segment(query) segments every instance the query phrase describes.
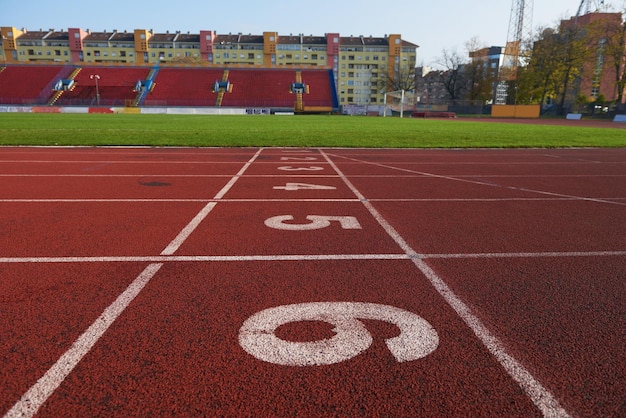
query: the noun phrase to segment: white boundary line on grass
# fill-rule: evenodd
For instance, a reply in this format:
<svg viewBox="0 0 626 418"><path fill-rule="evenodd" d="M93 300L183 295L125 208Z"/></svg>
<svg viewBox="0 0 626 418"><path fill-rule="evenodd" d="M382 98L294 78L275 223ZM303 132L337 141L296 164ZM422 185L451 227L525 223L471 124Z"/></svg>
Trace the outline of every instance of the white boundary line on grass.
<svg viewBox="0 0 626 418"><path fill-rule="evenodd" d="M352 191L359 198L370 213L407 255L411 257L414 264L426 277L432 285L448 304L468 326L488 350L503 367L509 375L523 390L545 417L567 417L571 416L563 408L556 399L521 363L508 353L504 346L500 341L482 322L477 316L472 313L468 305L458 296L453 291L442 278L438 276L401 236L360 192L350 181L324 151L320 150L324 157Z"/></svg>

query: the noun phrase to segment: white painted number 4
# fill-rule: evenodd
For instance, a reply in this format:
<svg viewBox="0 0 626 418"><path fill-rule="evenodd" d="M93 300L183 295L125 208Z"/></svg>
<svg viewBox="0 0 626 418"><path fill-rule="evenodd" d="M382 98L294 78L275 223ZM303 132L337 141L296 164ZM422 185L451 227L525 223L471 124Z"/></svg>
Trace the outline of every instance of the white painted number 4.
<svg viewBox="0 0 626 418"><path fill-rule="evenodd" d="M396 325L400 331L400 335L385 340L387 347L398 362L405 362L420 359L430 354L438 347L439 341L437 332L427 321L415 314L392 306L369 303L347 302L317 302L279 306L264 310L255 314L245 321L239 332L239 343L245 351L260 360L271 363L288 366L309 366L334 364L353 358L369 348L373 339L363 323L358 319L380 320ZM335 336L323 340L307 342L293 342L282 340L275 335L275 331L282 325L301 321L322 321L334 325Z"/></svg>
<svg viewBox="0 0 626 418"><path fill-rule="evenodd" d="M295 219L292 215L279 215L266 219L264 223L268 227L279 230L300 231L322 229L330 226L332 222L338 222L341 226L342 229L361 229L361 226L356 218L351 216L335 216L309 215L305 218L310 222L304 224L298 223L286 223Z"/></svg>
<svg viewBox="0 0 626 418"><path fill-rule="evenodd" d="M334 190L337 188L333 186L320 185L303 183L286 183L286 186L274 186L273 188L277 190L295 191L304 190Z"/></svg>

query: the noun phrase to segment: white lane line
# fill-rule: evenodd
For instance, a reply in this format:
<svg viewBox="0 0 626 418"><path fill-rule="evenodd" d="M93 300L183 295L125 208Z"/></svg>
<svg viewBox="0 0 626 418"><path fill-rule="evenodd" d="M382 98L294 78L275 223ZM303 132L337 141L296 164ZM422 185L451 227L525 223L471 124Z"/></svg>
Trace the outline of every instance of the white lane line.
<svg viewBox="0 0 626 418"><path fill-rule="evenodd" d="M0 203L151 203L170 202L168 203L177 202L206 202L210 199L107 199L96 198L92 199L0 199Z"/></svg>
<svg viewBox="0 0 626 418"><path fill-rule="evenodd" d="M20 399L5 415L5 418L32 417L44 403L60 385L82 359L92 348L112 324L121 314L159 270L163 265L159 263L154 263L147 266L143 271L112 304L108 306L96 320L72 345L56 362Z"/></svg>
<svg viewBox="0 0 626 418"><path fill-rule="evenodd" d="M508 253L468 253L446 254L419 254L409 255L405 253L399 254L319 254L311 255L305 254L283 255L250 255L244 256L240 255L188 256L162 255L158 256L93 256L47 257L0 257L0 263L12 264L43 263L101 263L124 262L135 263L139 262L156 263L185 262L228 262L251 261L313 261L336 260L388 260L433 259L516 258L571 258L594 257L621 257L626 256L626 251L564 252L530 252Z"/></svg>
<svg viewBox="0 0 626 418"><path fill-rule="evenodd" d="M0 203L207 203L208 199L0 199ZM546 202L569 201L575 201L580 200L575 198L549 198L544 198L425 198L421 199L417 198L405 198L387 199L379 198L367 199L371 202L476 202L505 202L509 201L532 202ZM282 199L223 199L219 201L223 203L253 203L302 202L342 203L361 202L357 199L353 198L321 199L291 199L286 198ZM604 200L624 201L626 198L600 198Z"/></svg>
<svg viewBox="0 0 626 418"><path fill-rule="evenodd" d="M561 257L565 258L570 257L601 257L626 256L626 251L592 251L588 252L578 251L573 252L528 252L506 253L468 253L446 254L425 254L416 258L427 259L431 259L442 258L446 259L465 258L469 259L470 258L556 258Z"/></svg>
<svg viewBox="0 0 626 418"><path fill-rule="evenodd" d="M412 257L414 265L423 273L437 291L474 333L483 344L504 368L512 379L517 382L527 395L542 413L545 417L569 417L570 415L564 410L556 399L521 363L508 353L498 338L492 334L477 316L473 314L468 306L453 291L442 278L437 275L422 259L418 258L417 254L394 228L386 220L349 180L324 151L320 150L323 155L349 188L353 191L370 213L406 254Z"/></svg>
<svg viewBox="0 0 626 418"><path fill-rule="evenodd" d="M544 195L583 201L589 201L599 203L606 203L616 205L626 205L626 203L618 202L611 200L607 200L599 198L585 197L551 192L520 187L496 184L484 181L474 180L467 178L463 178L456 176L442 175L401 168L394 166L384 164L358 160L342 156L336 155L336 157L362 163L400 171L408 172L434 178L444 179L454 181L480 185L499 188L518 191L540 194Z"/></svg>
<svg viewBox="0 0 626 418"><path fill-rule="evenodd" d="M134 174L64 174L24 174L12 173L10 174L0 174L0 177L23 177L28 178L32 177L36 178L41 177L56 177L63 178L68 177L72 178L76 177L87 178L143 178L147 177L151 178L156 177L187 178L230 178L232 175L224 174L180 174L158 173Z"/></svg>
<svg viewBox="0 0 626 418"><path fill-rule="evenodd" d="M199 164L205 164L209 165L218 164L239 164L242 162L222 161L210 161L194 160L196 161L170 160L167 161L161 160L87 160L0 160L0 163L7 164L11 163L16 164L32 163L33 164L75 164L86 165L93 164L97 165L112 164L126 164L130 165L137 164L141 165L154 164L164 164L175 165L180 164L184 165Z"/></svg>
<svg viewBox="0 0 626 418"><path fill-rule="evenodd" d="M172 203L177 202L182 203L189 202L193 203L202 202L206 203L211 199L0 199L0 203L158 203L163 202ZM358 199L353 198L333 199L286 199L224 199L218 201L228 203L268 202L270 203L275 202L358 202Z"/></svg>
<svg viewBox="0 0 626 418"><path fill-rule="evenodd" d="M180 232L168 245L161 253L161 255L171 255L180 248L184 241L185 241L217 204L217 202L210 202L202 208L202 209Z"/></svg>
<svg viewBox="0 0 626 418"><path fill-rule="evenodd" d="M4 418L23 417L32 417L60 385L69 374L97 342L111 325L121 314L164 264L161 263L151 263L145 269L113 303L107 307L100 316L72 345L55 363L20 399L6 414ZM211 201L200 212L162 252L161 255L170 255L177 250L184 241L217 203ZM216 199L220 197L229 190L240 176L257 157L263 149L259 149L255 155L248 161L234 178L230 180L224 188L217 194Z"/></svg>
<svg viewBox="0 0 626 418"><path fill-rule="evenodd" d="M0 258L0 263L14 264L25 263L100 263L123 262L141 262L158 263L181 262L228 262L251 261L313 261L336 260L407 260L410 258L405 254L397 253L399 254L321 254L309 255L305 254L289 255L253 255L245 256L237 255L229 256L225 255L207 256L116 256L90 257L8 257Z"/></svg>
<svg viewBox="0 0 626 418"><path fill-rule="evenodd" d="M45 174L20 174L12 173L10 174L0 174L0 177L74 177L97 178L106 178L110 177L117 178L142 178L147 177L151 178L156 177L187 178L231 178L233 175L225 174L181 174L159 173L148 173L132 175L124 174ZM255 178L287 178L299 177L301 176L271 174L255 174L253 175L243 175L243 177L249 176ZM336 175L312 174L303 174L302 177L313 178L336 178ZM420 177L420 175L406 175L406 177ZM387 177L385 176L370 176L373 177Z"/></svg>
<svg viewBox="0 0 626 418"><path fill-rule="evenodd" d="M161 255L171 255L178 250L182 244L193 232L202 221L212 210L217 204L217 202L209 202L175 238L171 242L161 253ZM244 165L235 176L231 178L227 184L214 196L214 200L219 200L227 193L240 178L243 174L260 154L263 149L259 149L250 160L246 163Z"/></svg>

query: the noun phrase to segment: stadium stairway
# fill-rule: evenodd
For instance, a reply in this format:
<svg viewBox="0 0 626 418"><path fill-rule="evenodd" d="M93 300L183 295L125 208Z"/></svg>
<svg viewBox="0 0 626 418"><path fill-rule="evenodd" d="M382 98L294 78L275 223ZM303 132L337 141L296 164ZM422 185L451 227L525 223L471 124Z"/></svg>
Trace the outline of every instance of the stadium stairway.
<svg viewBox="0 0 626 418"><path fill-rule="evenodd" d="M53 106L66 90L60 89L58 90L57 90L49 100L47 104L49 106ZM77 67L66 78L68 80L69 80L73 81L83 68ZM52 80L55 81L55 82L59 80L63 79L66 77L61 76L56 80ZM70 92L74 87L74 84L72 83L70 88Z"/></svg>
<svg viewBox="0 0 626 418"><path fill-rule="evenodd" d="M226 89L219 89L217 97L215 106L219 107L221 106ZM222 78L221 82L228 82L229 70L225 68Z"/></svg>
<svg viewBox="0 0 626 418"><path fill-rule="evenodd" d="M304 109L303 96L303 92L301 91L297 91L296 94L296 98L295 109L293 109L297 112L302 112ZM295 83L302 84L302 75L301 71L296 71L296 76L295 74L296 81L297 82Z"/></svg>
<svg viewBox="0 0 626 418"><path fill-rule="evenodd" d="M134 107L142 106L148 94L148 93L152 91L155 85L154 81L160 69L156 67L151 69L149 73L147 78L144 83L138 82L137 97L133 100L132 105Z"/></svg>

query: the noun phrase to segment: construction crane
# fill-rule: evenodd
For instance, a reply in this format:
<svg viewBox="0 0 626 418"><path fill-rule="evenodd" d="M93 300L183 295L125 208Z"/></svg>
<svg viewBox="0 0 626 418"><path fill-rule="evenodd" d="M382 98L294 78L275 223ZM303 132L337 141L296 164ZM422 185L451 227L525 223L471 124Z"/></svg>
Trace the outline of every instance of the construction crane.
<svg viewBox="0 0 626 418"><path fill-rule="evenodd" d="M604 0L582 0L578 8L576 16L577 17L587 14L593 11L603 10L605 8L605 4ZM595 5L595 10L594 8Z"/></svg>
<svg viewBox="0 0 626 418"><path fill-rule="evenodd" d="M517 74L522 56L522 48L531 41L532 35L533 0L512 0L512 4L507 38L502 65L501 64L499 81L496 92L496 104L506 104L509 84L517 79Z"/></svg>

